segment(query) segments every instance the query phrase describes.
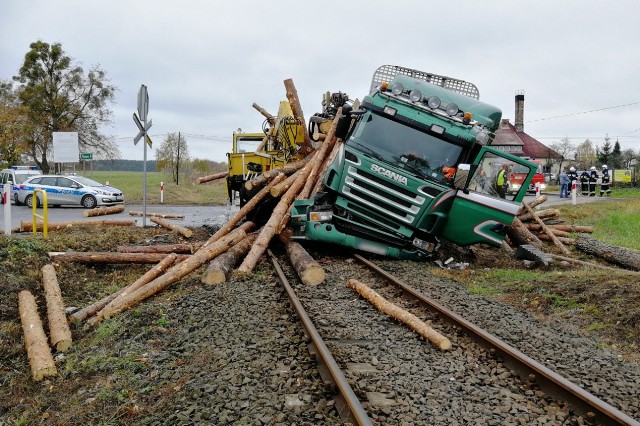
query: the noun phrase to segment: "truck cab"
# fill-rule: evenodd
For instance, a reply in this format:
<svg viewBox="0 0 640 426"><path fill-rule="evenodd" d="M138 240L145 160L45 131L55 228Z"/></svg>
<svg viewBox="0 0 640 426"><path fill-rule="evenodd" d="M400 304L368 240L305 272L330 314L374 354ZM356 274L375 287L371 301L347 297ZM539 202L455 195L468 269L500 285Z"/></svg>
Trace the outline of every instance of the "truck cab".
<svg viewBox="0 0 640 426"><path fill-rule="evenodd" d="M311 199L295 201L291 211L293 238L334 243L391 257L406 259L422 259L431 256L440 245L443 238L460 245L483 243L499 247L526 193L525 185L507 200L499 197L496 185L496 175L503 163L517 164L528 171L523 184L529 185L536 167L524 160L488 146L500 121L501 111L496 107L480 102L477 88L470 83L452 78L386 64L374 73L371 90L356 110L343 105L348 123L339 127L347 130L337 136L344 141L336 158L326 172L323 191Z"/></svg>

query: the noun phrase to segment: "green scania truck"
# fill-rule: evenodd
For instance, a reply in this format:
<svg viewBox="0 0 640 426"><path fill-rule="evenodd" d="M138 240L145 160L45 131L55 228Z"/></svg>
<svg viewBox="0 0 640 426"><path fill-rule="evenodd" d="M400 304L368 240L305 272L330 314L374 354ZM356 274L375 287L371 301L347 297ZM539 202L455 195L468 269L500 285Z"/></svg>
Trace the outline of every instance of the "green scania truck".
<svg viewBox="0 0 640 426"><path fill-rule="evenodd" d="M373 76L370 93L358 104L352 105L344 93L327 99L338 99L340 104L325 107L325 111L335 111L342 106L343 115L335 135L343 140L340 152L326 171L323 188L313 198L295 201L291 211L292 238L338 244L356 249L401 259L422 259L430 257L445 239L462 246L483 243L499 247L520 205L536 169L534 164L489 146L501 119L500 109L479 101L479 93L475 85L465 81L393 65L385 65L378 68ZM520 189L506 198L500 198L495 176L504 164L529 170Z"/></svg>

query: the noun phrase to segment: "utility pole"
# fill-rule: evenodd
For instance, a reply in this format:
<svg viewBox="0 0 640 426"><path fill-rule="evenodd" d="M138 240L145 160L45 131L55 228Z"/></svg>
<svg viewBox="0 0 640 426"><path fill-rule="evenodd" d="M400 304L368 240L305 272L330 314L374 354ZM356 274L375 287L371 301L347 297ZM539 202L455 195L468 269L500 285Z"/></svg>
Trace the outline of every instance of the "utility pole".
<svg viewBox="0 0 640 426"><path fill-rule="evenodd" d="M181 138L181 134L179 131L178 138L177 148L176 175L176 184L178 187L179 183L179 174L180 154L180 148Z"/></svg>

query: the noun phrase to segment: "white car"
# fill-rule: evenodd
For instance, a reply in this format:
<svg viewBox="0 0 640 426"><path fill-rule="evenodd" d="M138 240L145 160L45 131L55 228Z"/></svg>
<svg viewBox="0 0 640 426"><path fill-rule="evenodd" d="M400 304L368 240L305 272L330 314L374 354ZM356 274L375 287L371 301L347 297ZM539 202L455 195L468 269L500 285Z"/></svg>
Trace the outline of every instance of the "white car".
<svg viewBox="0 0 640 426"><path fill-rule="evenodd" d="M80 205L89 209L99 206L106 206L125 203L122 191L81 176L43 175L30 178L18 186L18 202L26 205L32 208L34 200L34 190L38 189L46 192L47 196L47 204L52 206L69 205ZM42 194L36 193L38 207L43 205Z"/></svg>

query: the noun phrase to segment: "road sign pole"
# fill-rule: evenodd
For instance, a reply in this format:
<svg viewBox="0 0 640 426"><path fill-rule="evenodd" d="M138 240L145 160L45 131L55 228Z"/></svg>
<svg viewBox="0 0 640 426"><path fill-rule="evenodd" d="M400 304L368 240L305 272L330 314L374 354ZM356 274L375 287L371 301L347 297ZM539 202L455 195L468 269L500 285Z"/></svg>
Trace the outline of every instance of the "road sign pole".
<svg viewBox="0 0 640 426"><path fill-rule="evenodd" d="M146 198L147 184L147 150L146 135L146 131L144 131L143 140L144 151L143 164L143 227L146 227L146 202L147 196Z"/></svg>

